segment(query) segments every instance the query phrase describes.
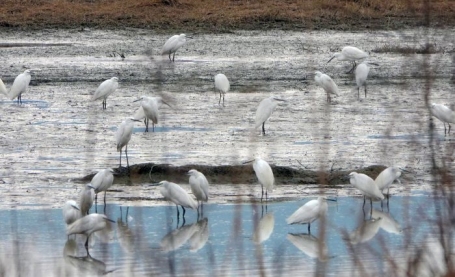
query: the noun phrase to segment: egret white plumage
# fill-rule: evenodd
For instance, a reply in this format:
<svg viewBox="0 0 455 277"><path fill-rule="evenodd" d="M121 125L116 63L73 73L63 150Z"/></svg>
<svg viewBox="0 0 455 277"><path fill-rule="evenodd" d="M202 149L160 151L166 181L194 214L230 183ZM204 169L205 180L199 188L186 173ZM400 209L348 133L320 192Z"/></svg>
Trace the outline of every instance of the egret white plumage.
<svg viewBox="0 0 455 277"><path fill-rule="evenodd" d="M186 43L186 38L188 38L192 38L188 36L188 37L184 34L179 34L181 35L175 35L169 38L164 45L161 52L161 55L169 55L169 60L174 62L175 56L176 51L182 46ZM171 54L173 54L172 60L171 58Z"/></svg>
<svg viewBox="0 0 455 277"><path fill-rule="evenodd" d="M331 94L338 96L338 88L336 84L332 79L330 76L319 71L317 71L316 70L314 79L316 84L321 87L323 88L327 95L327 102L331 102Z"/></svg>
<svg viewBox="0 0 455 277"><path fill-rule="evenodd" d="M363 62L356 67L355 71L355 75L358 93L358 100L360 97L360 87L364 86L365 96L366 99L367 95L367 79L370 68L368 66L366 62Z"/></svg>
<svg viewBox="0 0 455 277"><path fill-rule="evenodd" d="M401 185L401 181L399 179L402 173L399 167L389 167L385 169L376 177L375 182L378 188L381 192L386 188L389 189L389 187L396 179Z"/></svg>
<svg viewBox="0 0 455 277"><path fill-rule="evenodd" d="M21 97L22 93L26 92L28 88L29 84L31 80L31 71L27 69L23 73L18 75L15 79L11 88L10 89L8 97L12 100L17 97L17 102L21 104L22 104Z"/></svg>
<svg viewBox="0 0 455 277"><path fill-rule="evenodd" d="M197 210L198 206L197 202L180 186L178 184L166 181L162 181L157 185L160 185L160 192L163 196L165 198L169 201L173 202L177 207L177 217L179 217L179 213L178 206L180 205L183 210L183 219L185 215L185 207Z"/></svg>
<svg viewBox="0 0 455 277"><path fill-rule="evenodd" d="M4 95L8 96L8 92L6 87L3 81L0 79L0 93L4 94Z"/></svg>
<svg viewBox="0 0 455 277"><path fill-rule="evenodd" d="M77 201L72 200L68 200L64 205L62 211L65 222L68 225L72 223L81 217L81 212L79 207L76 202Z"/></svg>
<svg viewBox="0 0 455 277"><path fill-rule="evenodd" d="M208 194L209 184L204 174L194 169L192 169L188 171L189 179L189 183L193 194L196 198L196 200L201 202L200 206L201 208L201 215L203 212L203 202L207 202L208 200Z"/></svg>
<svg viewBox="0 0 455 277"><path fill-rule="evenodd" d="M68 236L74 234L82 234L87 236L85 246L88 254L88 243L90 235L95 232L104 229L107 225L107 221L116 222L106 217L106 215L102 214L98 214L94 213L95 214L90 214L82 217L77 220L67 227L67 231L66 232Z"/></svg>
<svg viewBox="0 0 455 277"><path fill-rule="evenodd" d="M106 80L100 84L98 88L96 90L91 100L94 101L99 99L103 99L102 106L103 104L103 109L106 109L107 105L107 97L115 91L118 87L118 79L117 77L113 77L110 79Z"/></svg>
<svg viewBox="0 0 455 277"><path fill-rule="evenodd" d="M134 119L139 120L143 118L145 118L144 122L146 126L145 132L149 132L148 131L149 120L152 120L152 130L154 133L154 127L156 123L157 125L159 118L159 108L164 104L169 105L167 106L172 107L167 103L160 97L150 97L144 96L140 98L134 101L134 102L141 101L141 106L139 110L137 111L133 117Z"/></svg>
<svg viewBox="0 0 455 277"><path fill-rule="evenodd" d="M104 191L104 204L106 204L106 193L108 189L112 186L114 179L113 173L114 171L113 170L109 168L110 169L105 169L101 170L92 178L91 183L91 184L94 189L96 195L95 196L95 204L97 200L97 194L100 192Z"/></svg>
<svg viewBox="0 0 455 277"><path fill-rule="evenodd" d="M133 118L126 118L121 124L117 130L115 135L117 147L117 151L121 152L120 153L120 161L119 168L121 168L121 160L122 148L125 147L125 153L127 161L127 168L129 168L129 164L127 150L127 146L131 138L133 132L134 126L134 121L140 121Z"/></svg>
<svg viewBox="0 0 455 277"><path fill-rule="evenodd" d="M312 222L316 220L320 217L326 214L328 209L328 205L324 197L318 197L317 199L311 200L306 203L294 212L291 216L286 219L287 224L308 224L308 233L310 233L310 227Z"/></svg>
<svg viewBox="0 0 455 277"><path fill-rule="evenodd" d="M80 195L79 206L82 217L86 215L90 212L89 211L93 204L95 196L94 187L90 184L89 184L85 186Z"/></svg>
<svg viewBox="0 0 455 277"><path fill-rule="evenodd" d="M223 99L223 107L224 105L224 100L225 94L229 91L230 87L230 84L228 79L225 75L220 73L221 74L217 74L214 79L215 83L215 87L217 91L218 90L220 94L219 104L221 104L221 96Z"/></svg>
<svg viewBox="0 0 455 277"><path fill-rule="evenodd" d="M384 196L379 189L374 180L370 177L364 174L355 172L351 172L349 175L350 179L350 183L359 190L361 191L364 196L364 200L363 207L365 204L365 197L371 198L370 199L371 210L372 212L372 200L375 199L383 200Z"/></svg>
<svg viewBox="0 0 455 277"><path fill-rule="evenodd" d="M433 115L441 121L443 121L445 134L449 134L451 129L451 127L450 123L455 123L455 112L446 106L442 104L438 104L432 103L430 108ZM448 123L449 129L448 127L448 132L445 131L447 131L445 123Z"/></svg>
<svg viewBox="0 0 455 277"><path fill-rule="evenodd" d="M265 135L265 123L269 118L274 110L278 104L277 100L278 101L286 101L275 96L271 96L261 101L257 109L255 119L255 129L262 125L262 134Z"/></svg>
<svg viewBox="0 0 455 277"><path fill-rule="evenodd" d="M353 66L351 70L347 73L352 73L356 66L356 61L366 59L369 55L365 52L356 47L350 46L345 46L347 47L343 47L341 52L338 52L334 53L327 63L329 63L332 59L336 58L341 61L348 61L352 62Z"/></svg>
<svg viewBox="0 0 455 277"><path fill-rule="evenodd" d="M266 191L265 193L267 202L268 192L268 191L272 191L275 180L274 177L273 172L269 164L264 160L259 157L257 157L253 160L247 161L242 164L244 164L253 162L253 168L261 186L261 203L263 198L264 192L264 186Z"/></svg>

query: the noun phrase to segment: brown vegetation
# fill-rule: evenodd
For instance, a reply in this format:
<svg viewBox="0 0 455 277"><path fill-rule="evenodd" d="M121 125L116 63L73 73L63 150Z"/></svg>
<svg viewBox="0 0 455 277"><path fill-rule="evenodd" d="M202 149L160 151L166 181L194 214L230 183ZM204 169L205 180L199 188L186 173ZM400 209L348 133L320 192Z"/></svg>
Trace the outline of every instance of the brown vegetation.
<svg viewBox="0 0 455 277"><path fill-rule="evenodd" d="M150 28L158 30L204 31L221 32L232 29L264 29L269 28L292 29L306 28L317 29L325 28L334 29L361 29L365 28L386 29L394 29L403 27L424 25L426 21L424 13L427 2L423 1L397 0L386 1L380 0L342 0L338 1L328 0L286 0L280 1L270 0L129 0L3 0L0 6L0 26L33 28L52 27L72 28L81 26L105 28L133 27ZM450 0L431 1L431 23L438 26L454 25L455 2Z"/></svg>

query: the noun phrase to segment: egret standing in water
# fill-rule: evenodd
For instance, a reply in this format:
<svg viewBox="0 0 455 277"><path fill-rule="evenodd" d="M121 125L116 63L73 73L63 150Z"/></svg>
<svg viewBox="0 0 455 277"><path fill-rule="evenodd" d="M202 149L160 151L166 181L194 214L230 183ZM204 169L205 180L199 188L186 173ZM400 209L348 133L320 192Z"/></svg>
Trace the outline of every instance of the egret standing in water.
<svg viewBox="0 0 455 277"><path fill-rule="evenodd" d="M93 177L91 181L91 185L94 189L95 194L95 206L97 202L97 197L98 193L104 191L104 203L106 206L106 193L108 189L112 186L114 179L113 173L114 171L113 170L109 168L110 169L105 169L101 170Z"/></svg>
<svg viewBox="0 0 455 277"><path fill-rule="evenodd" d="M365 204L365 197L366 197L370 198L371 212L372 210L372 200L375 199L383 200L384 196L381 192L373 179L368 176L364 174L355 172L351 172L349 175L350 179L350 183L359 190L361 191L364 196L364 199L363 208Z"/></svg>
<svg viewBox="0 0 455 277"><path fill-rule="evenodd" d="M327 95L327 102L331 103L331 94L338 96L338 88L336 84L331 78L331 77L319 71L317 71L316 70L314 79L316 84L321 87L323 88Z"/></svg>
<svg viewBox="0 0 455 277"><path fill-rule="evenodd" d="M167 200L172 202L176 204L177 210L177 218L179 218L179 213L178 206L180 205L183 210L183 221L185 216L185 207L197 210L198 206L197 202L179 185L171 182L166 181L162 181L157 185L160 185L160 192Z"/></svg>
<svg viewBox="0 0 455 277"><path fill-rule="evenodd" d="M125 152L127 163L127 168L129 168L129 164L127 150L127 146L131 138L133 132L134 126L134 121L140 121L133 118L126 118L121 124L117 130L116 134L115 134L117 146L117 151L121 152L120 153L120 161L119 168L121 168L121 160L122 148L125 147Z"/></svg>
<svg viewBox="0 0 455 277"><path fill-rule="evenodd" d="M272 169L268 163L259 157L257 157L253 160L249 160L251 161L244 162L244 164L253 162L253 168L261 186L261 203L263 198L264 192L264 186L266 191L265 193L266 197L266 201L267 201L268 195L268 191L272 191L273 189L274 183L275 181Z"/></svg>
<svg viewBox="0 0 455 277"><path fill-rule="evenodd" d="M312 222L316 220L321 216L325 215L328 209L328 205L324 197L317 197L319 199L311 200L306 203L294 212L290 217L286 219L287 224L308 224L308 233L310 233L310 226Z"/></svg>
<svg viewBox="0 0 455 277"><path fill-rule="evenodd" d="M103 99L102 106L103 104L103 109L106 109L107 103L107 97L115 91L118 87L118 79L117 77L113 77L103 82L102 82L95 92L91 100L94 101L99 99Z"/></svg>
<svg viewBox="0 0 455 277"><path fill-rule="evenodd" d="M175 56L175 52L182 46L186 43L186 38L190 38L192 38L188 36L188 37L184 34L179 34L181 35L175 35L168 39L164 45L161 52L161 55L169 55L169 60L173 62L174 62ZM171 58L171 54L173 54L172 60Z"/></svg>
<svg viewBox="0 0 455 277"><path fill-rule="evenodd" d="M265 99L261 101L257 109L255 119L255 129L262 125L262 134L265 135L265 123L269 118L274 110L278 104L277 100L278 101L286 101L275 96L271 96L271 97Z"/></svg>
<svg viewBox="0 0 455 277"><path fill-rule="evenodd" d="M152 120L152 130L154 133L154 127L156 123L157 125L159 118L159 108L164 104L169 105L167 106L172 107L167 103L160 97L150 97L144 96L133 102L141 101L141 106L139 110L135 113L134 118L134 119L139 120L143 118L145 118L144 122L146 127L144 132L148 132L149 119L150 120Z"/></svg>
<svg viewBox="0 0 455 277"><path fill-rule="evenodd" d="M89 214L89 211L93 204L95 196L94 187L90 184L89 184L85 186L85 187L82 191L80 196L80 200L79 204L81 215L84 216Z"/></svg>
<svg viewBox="0 0 455 277"><path fill-rule="evenodd" d="M194 169L192 169L188 171L189 179L189 183L193 194L196 198L199 203L200 200L201 214L202 216L203 214L203 202L207 202L208 200L208 194L209 184L204 174Z"/></svg>
<svg viewBox="0 0 455 277"><path fill-rule="evenodd" d="M369 71L370 70L366 62L363 62L356 67L355 71L355 75L358 93L358 99L360 99L360 87L364 86L365 92L365 99L367 96L367 79Z"/></svg>
<svg viewBox="0 0 455 277"><path fill-rule="evenodd" d="M356 66L356 61L366 59L369 55L365 52L356 47L350 46L345 46L347 47L343 47L341 52L334 53L327 63L329 63L332 59L336 58L341 61L348 61L352 62L353 66L351 70L347 73L352 73L354 70Z"/></svg>
<svg viewBox="0 0 455 277"><path fill-rule="evenodd" d="M72 223L81 217L81 212L79 207L76 202L77 201L72 200L68 200L63 207L62 211L65 222L68 225Z"/></svg>
<svg viewBox="0 0 455 277"><path fill-rule="evenodd" d="M221 104L221 98L223 98L223 107L224 105L224 100L225 94L229 91L230 87L230 84L228 78L223 74L217 74L214 79L215 81L215 86L216 90L218 90L220 94L219 105Z"/></svg>
<svg viewBox="0 0 455 277"><path fill-rule="evenodd" d="M11 88L8 95L11 100L12 100L17 97L17 103L22 105L21 94L27 91L29 84L31 80L31 71L27 69L23 73L18 75L15 79ZM2 81L3 86L2 90L5 89Z"/></svg>
<svg viewBox="0 0 455 277"><path fill-rule="evenodd" d="M399 177L400 177L402 173L400 169L396 167L389 167L385 169L376 177L375 182L378 188L382 193L385 188L387 188L387 197L388 199L389 191L389 186L396 180L401 184Z"/></svg>
<svg viewBox="0 0 455 277"><path fill-rule="evenodd" d="M85 247L88 255L89 255L88 248L88 243L90 235L95 232L104 229L107 225L107 221L116 222L110 219L105 215L101 214L94 214L86 215L76 221L67 227L67 232L66 232L68 236L74 234L83 234L87 236L86 242L85 243Z"/></svg>
<svg viewBox="0 0 455 277"><path fill-rule="evenodd" d="M455 123L455 112L446 106L445 105L432 103L430 108L433 115L434 116L443 122L445 134L449 134L450 132L451 127L450 123ZM449 128L447 133L446 123L448 123Z"/></svg>

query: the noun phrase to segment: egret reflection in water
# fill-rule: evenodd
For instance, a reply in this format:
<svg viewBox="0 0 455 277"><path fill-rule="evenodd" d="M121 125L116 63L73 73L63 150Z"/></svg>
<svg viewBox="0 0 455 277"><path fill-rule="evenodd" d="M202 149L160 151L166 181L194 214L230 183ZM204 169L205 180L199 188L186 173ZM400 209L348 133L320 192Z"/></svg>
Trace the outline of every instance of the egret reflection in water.
<svg viewBox="0 0 455 277"><path fill-rule="evenodd" d="M274 214L272 213L268 213L262 217L259 221L256 228L255 229L253 234L252 239L255 244L260 244L269 239L271 235L273 232L275 223Z"/></svg>
<svg viewBox="0 0 455 277"><path fill-rule="evenodd" d="M123 221L122 214L122 207L120 207L120 216L117 220L117 237L120 245L123 250L127 253L131 253L134 251L135 235L134 233L129 226L129 222L133 220L132 217L128 217L128 213L129 207L127 207L126 212L125 221Z"/></svg>
<svg viewBox="0 0 455 277"><path fill-rule="evenodd" d="M382 219L380 221L380 228L389 233L395 234L399 234L402 233L402 229L399 223L389 214L373 209L372 214L372 218L376 220Z"/></svg>
<svg viewBox="0 0 455 277"><path fill-rule="evenodd" d="M67 265L68 265L78 272L76 273L83 274L105 275L111 272L115 271L115 269L109 270L106 269L106 264L103 262L94 258L89 255L83 257L79 257L64 255L64 259ZM75 275L78 276L80 275Z"/></svg>
<svg viewBox="0 0 455 277"><path fill-rule="evenodd" d="M173 251L181 247L198 231L199 227L197 223L197 222L189 225L185 225L170 232L164 236L160 243L160 247L162 251L167 252Z"/></svg>
<svg viewBox="0 0 455 277"><path fill-rule="evenodd" d="M312 258L316 258L321 261L326 261L328 257L328 252L327 247L325 243L320 241L314 236L310 234L304 233L297 234L289 233L286 238L296 247L305 254ZM319 252L320 247L320 243L322 243L322 253Z"/></svg>
<svg viewBox="0 0 455 277"><path fill-rule="evenodd" d="M193 235L191 236L189 240L190 250L192 252L196 252L205 246L208 241L209 237L209 233L208 218L205 218L195 223L196 226L197 224L197 228Z"/></svg>
<svg viewBox="0 0 455 277"><path fill-rule="evenodd" d="M382 218L376 218L378 219L373 219L365 221L363 221L359 227L353 232L349 235L349 241L353 244L363 243L368 241L370 240L377 234L380 227L382 223Z"/></svg>

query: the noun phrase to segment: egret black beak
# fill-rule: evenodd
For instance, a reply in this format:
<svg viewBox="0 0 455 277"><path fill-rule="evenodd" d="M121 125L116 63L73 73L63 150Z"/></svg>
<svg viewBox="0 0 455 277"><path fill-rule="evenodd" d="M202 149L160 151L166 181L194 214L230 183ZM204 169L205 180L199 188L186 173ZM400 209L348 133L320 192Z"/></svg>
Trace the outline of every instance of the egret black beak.
<svg viewBox="0 0 455 277"><path fill-rule="evenodd" d="M165 104L171 108L172 108L172 106L166 102L162 100L162 103Z"/></svg>
<svg viewBox="0 0 455 277"><path fill-rule="evenodd" d="M75 205L71 205L74 209L79 210L80 210L79 207L78 207Z"/></svg>
<svg viewBox="0 0 455 277"><path fill-rule="evenodd" d="M408 173L412 173L410 171L403 168L399 168L400 170L400 171Z"/></svg>
<svg viewBox="0 0 455 277"><path fill-rule="evenodd" d="M193 36L186 36L186 38L191 39L193 39Z"/></svg>
<svg viewBox="0 0 455 277"><path fill-rule="evenodd" d="M336 57L334 56L333 56L328 60L327 64L328 63Z"/></svg>
<svg viewBox="0 0 455 277"><path fill-rule="evenodd" d="M90 184L89 183L88 187L94 189L96 188L94 187Z"/></svg>
<svg viewBox="0 0 455 277"><path fill-rule="evenodd" d="M137 102L143 100L143 98L139 98L139 99L133 101L133 102Z"/></svg>
<svg viewBox="0 0 455 277"><path fill-rule="evenodd" d="M111 219L107 218L105 219L111 222L115 223L117 221L115 221Z"/></svg>
<svg viewBox="0 0 455 277"><path fill-rule="evenodd" d="M147 185L149 186L158 186L162 184L160 183L153 183L151 184Z"/></svg>
<svg viewBox="0 0 455 277"><path fill-rule="evenodd" d="M241 164L246 164L250 163L254 161L254 159L248 161L246 161Z"/></svg>
<svg viewBox="0 0 455 277"><path fill-rule="evenodd" d="M326 198L326 201L330 201L337 202L337 201L336 197L335 199Z"/></svg>

